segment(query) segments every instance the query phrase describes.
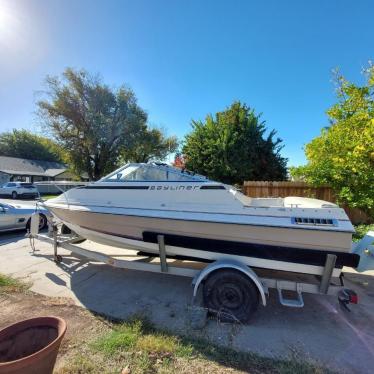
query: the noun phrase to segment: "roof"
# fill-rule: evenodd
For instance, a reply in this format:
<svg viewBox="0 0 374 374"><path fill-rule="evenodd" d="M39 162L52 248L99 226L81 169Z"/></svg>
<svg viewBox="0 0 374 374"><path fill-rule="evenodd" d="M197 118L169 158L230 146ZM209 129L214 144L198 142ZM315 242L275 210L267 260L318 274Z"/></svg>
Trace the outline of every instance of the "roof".
<svg viewBox="0 0 374 374"><path fill-rule="evenodd" d="M30 176L28 175L39 176L46 176L45 172L41 173L39 172L21 171L17 171L4 169L0 168L0 172L2 172L11 175L25 175Z"/></svg>
<svg viewBox="0 0 374 374"><path fill-rule="evenodd" d="M66 171L68 169L64 168L58 169L54 169L50 168L52 169L47 169L45 173L48 177L49 176L53 177L58 175Z"/></svg>
<svg viewBox="0 0 374 374"><path fill-rule="evenodd" d="M34 160L4 156L0 156L0 171L9 174L25 175L44 176L54 177L66 171L67 167L63 164L55 162L44 161L38 160Z"/></svg>

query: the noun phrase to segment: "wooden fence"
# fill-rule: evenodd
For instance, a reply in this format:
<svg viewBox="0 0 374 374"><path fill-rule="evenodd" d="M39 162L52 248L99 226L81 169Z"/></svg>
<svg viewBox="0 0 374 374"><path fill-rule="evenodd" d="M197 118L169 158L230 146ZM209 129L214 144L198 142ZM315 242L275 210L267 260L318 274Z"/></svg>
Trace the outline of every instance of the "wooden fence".
<svg viewBox="0 0 374 374"><path fill-rule="evenodd" d="M279 197L296 196L314 198L335 203L336 199L332 190L329 186L313 187L304 182L280 181L281 182L263 181L245 181L242 187L242 190L245 195L252 197ZM343 207L354 224L373 222L371 218L367 216L364 212L358 209L354 208Z"/></svg>

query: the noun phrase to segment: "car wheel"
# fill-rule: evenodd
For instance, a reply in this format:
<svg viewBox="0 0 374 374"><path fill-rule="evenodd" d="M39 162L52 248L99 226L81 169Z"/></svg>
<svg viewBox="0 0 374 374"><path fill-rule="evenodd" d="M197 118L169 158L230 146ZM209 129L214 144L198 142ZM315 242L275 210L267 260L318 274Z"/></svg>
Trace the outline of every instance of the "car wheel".
<svg viewBox="0 0 374 374"><path fill-rule="evenodd" d="M46 216L43 214L39 214L39 230L40 230L44 229L47 225L48 222Z"/></svg>
<svg viewBox="0 0 374 374"><path fill-rule="evenodd" d="M12 199L17 199L18 195L16 191L13 191L11 195Z"/></svg>
<svg viewBox="0 0 374 374"><path fill-rule="evenodd" d="M43 214L39 214L39 231L43 229L47 226L48 222L48 221L45 215ZM31 217L27 222L26 227L27 231L29 231L30 233L31 223Z"/></svg>

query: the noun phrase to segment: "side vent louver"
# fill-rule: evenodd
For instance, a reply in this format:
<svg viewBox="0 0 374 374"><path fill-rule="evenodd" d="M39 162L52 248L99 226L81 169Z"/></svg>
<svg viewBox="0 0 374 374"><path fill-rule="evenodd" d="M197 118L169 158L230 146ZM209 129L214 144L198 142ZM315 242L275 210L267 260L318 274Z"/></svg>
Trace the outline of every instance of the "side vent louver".
<svg viewBox="0 0 374 374"><path fill-rule="evenodd" d="M310 218L298 217L294 217L296 218L292 218L292 223L296 224L305 225L309 225L328 226L335 226L336 224L335 220L331 219L317 218Z"/></svg>

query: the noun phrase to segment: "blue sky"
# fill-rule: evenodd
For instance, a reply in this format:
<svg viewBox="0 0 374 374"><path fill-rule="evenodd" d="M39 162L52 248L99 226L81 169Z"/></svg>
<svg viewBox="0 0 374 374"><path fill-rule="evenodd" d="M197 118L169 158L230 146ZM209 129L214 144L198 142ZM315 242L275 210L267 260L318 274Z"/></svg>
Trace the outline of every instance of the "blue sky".
<svg viewBox="0 0 374 374"><path fill-rule="evenodd" d="M297 165L306 162L302 146L319 134L321 128L327 124L325 111L334 101L334 89L331 79L331 69L339 67L347 78L358 83L364 82L361 71L369 59L374 59L374 29L373 24L374 2L361 0L289 1L221 1L135 0L131 1L45 0L0 0L0 131L23 128L39 131L35 114L35 101L43 87L43 79L47 74L58 75L68 66L87 69L91 72L101 74L105 82L116 87L124 82L134 90L142 107L147 110L152 125L165 127L170 135L175 134L180 137L190 130L191 119L202 119L208 114L222 110L234 100L242 100L261 114L270 129L275 128L285 143L283 154L290 159L289 165Z"/></svg>

